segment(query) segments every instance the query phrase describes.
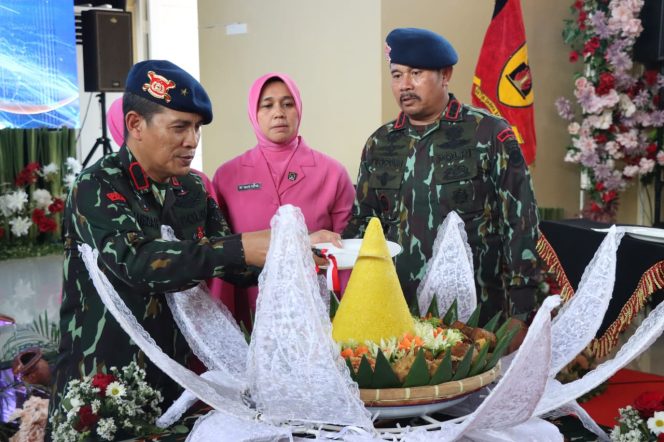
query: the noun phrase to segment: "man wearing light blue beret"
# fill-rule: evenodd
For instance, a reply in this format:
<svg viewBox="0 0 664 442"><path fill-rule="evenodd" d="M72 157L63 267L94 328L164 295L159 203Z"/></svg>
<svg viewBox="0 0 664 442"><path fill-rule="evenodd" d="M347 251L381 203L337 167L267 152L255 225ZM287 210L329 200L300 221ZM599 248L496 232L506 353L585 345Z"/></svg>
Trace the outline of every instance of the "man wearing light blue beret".
<svg viewBox="0 0 664 442"><path fill-rule="evenodd" d="M511 126L506 121L487 112L461 103L448 89L458 55L448 40L432 31L414 28L399 28L390 32L386 38L385 51L391 75L392 92L401 110L396 119L382 126L370 136L363 150L357 183L356 203L344 237L361 237L370 217L380 217L387 239L400 243L405 251L396 257L396 268L405 295L413 313L419 314L416 293L430 259L437 230L449 212L456 211L463 219L472 251L478 301L483 303L482 318L486 320L497 312L524 320L537 307L536 291L540 278L540 268L535 247L538 237L538 215L530 176Z"/></svg>

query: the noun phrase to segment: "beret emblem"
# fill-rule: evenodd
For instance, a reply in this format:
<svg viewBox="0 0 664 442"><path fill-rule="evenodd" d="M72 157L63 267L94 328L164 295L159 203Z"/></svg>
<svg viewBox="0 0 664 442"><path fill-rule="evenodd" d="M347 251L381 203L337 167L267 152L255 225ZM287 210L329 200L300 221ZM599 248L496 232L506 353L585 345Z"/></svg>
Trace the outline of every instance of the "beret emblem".
<svg viewBox="0 0 664 442"><path fill-rule="evenodd" d="M147 74L150 82L143 84L142 89L147 92L154 97L158 99L164 99L166 103L170 103L171 97L168 93L169 90L175 88L176 86L175 82L155 73L154 71L149 71Z"/></svg>

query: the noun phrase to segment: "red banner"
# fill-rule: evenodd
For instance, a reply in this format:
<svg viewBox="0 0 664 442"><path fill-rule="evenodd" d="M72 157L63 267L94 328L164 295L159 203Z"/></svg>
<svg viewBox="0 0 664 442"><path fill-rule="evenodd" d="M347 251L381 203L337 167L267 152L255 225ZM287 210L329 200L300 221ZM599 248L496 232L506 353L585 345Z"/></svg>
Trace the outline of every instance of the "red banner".
<svg viewBox="0 0 664 442"><path fill-rule="evenodd" d="M495 115L503 117L511 124L528 165L535 160L536 138L534 120L532 78L528 58L520 0L496 0L493 16L486 33L475 71L472 88L472 101L475 106L485 108Z"/></svg>

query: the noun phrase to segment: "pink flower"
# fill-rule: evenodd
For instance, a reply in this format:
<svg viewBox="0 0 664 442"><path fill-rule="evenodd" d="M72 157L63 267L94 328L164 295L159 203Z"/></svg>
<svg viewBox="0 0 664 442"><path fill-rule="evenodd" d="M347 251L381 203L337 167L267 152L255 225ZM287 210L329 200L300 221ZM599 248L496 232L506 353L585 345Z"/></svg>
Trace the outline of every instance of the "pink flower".
<svg viewBox="0 0 664 442"><path fill-rule="evenodd" d="M656 156L656 160L658 165L663 166L664 164L664 151L659 151Z"/></svg>

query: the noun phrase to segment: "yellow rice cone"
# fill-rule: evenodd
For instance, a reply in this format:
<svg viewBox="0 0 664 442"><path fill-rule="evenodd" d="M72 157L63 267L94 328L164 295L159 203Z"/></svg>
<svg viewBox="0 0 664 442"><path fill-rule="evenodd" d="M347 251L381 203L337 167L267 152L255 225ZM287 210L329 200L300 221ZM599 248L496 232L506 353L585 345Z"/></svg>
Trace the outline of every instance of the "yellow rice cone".
<svg viewBox="0 0 664 442"><path fill-rule="evenodd" d="M352 271L348 284L333 321L333 338L338 342L353 340L360 342L368 340L378 343L383 338L397 337L413 330L414 322L407 305L385 240L380 222L377 218L372 218L368 225L359 251L358 258Z"/></svg>

